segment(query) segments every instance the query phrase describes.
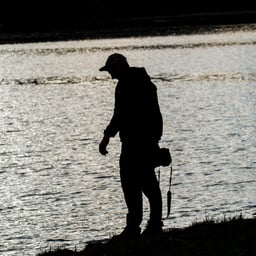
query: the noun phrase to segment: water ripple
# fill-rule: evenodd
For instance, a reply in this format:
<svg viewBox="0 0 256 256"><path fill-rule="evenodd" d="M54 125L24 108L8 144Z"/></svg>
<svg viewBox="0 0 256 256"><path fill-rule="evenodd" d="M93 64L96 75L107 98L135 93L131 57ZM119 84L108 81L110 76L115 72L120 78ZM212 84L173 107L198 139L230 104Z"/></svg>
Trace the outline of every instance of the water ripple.
<svg viewBox="0 0 256 256"><path fill-rule="evenodd" d="M47 56L51 54L57 55L62 55L73 54L78 53L78 54L98 52L122 51L145 50L154 50L177 49L189 49L200 48L217 47L236 46L251 45L255 45L256 41L252 41L240 42L232 41L234 42L206 42L190 43L174 44L176 43L168 44L163 44L141 45L133 45L115 46L103 47L105 46L93 47L80 47L72 48L74 47L68 48L44 48L22 49L4 49L0 50L0 55L8 54L25 55L34 55Z"/></svg>
<svg viewBox="0 0 256 256"><path fill-rule="evenodd" d="M223 74L217 73L219 74L195 74L197 75L191 74L160 74L157 76L152 77L152 80L156 82L156 83L161 82L179 82L177 81L186 82L212 82L216 81L221 82L219 81L228 82L239 82L243 81L250 82L256 82L256 73L240 73L226 74L228 73ZM0 85L56 85L60 84L62 85L69 84L67 85L84 84L89 85L92 83L98 83L107 82L111 83L111 79L107 76L95 77L86 76L88 77L74 77L76 76L68 77L53 76L49 77L25 78L16 79L12 79L2 78L0 81ZM19 132L18 128L13 130L9 130L9 132Z"/></svg>

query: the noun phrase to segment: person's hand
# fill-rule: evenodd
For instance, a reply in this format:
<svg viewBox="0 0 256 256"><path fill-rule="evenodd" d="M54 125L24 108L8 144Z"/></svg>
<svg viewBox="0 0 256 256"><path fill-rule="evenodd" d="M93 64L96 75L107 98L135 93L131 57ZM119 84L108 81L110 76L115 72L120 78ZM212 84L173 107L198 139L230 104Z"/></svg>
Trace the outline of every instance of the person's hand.
<svg viewBox="0 0 256 256"><path fill-rule="evenodd" d="M106 150L109 143L109 137L105 136L104 136L101 141L99 145L99 152L103 155L105 155L109 152Z"/></svg>

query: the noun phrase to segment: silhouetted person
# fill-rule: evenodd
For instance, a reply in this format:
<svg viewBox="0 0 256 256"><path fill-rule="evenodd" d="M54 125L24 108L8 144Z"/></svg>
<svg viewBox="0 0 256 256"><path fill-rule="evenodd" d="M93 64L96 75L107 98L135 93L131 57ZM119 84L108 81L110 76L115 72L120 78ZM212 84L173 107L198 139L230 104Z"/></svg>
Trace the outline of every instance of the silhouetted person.
<svg viewBox="0 0 256 256"><path fill-rule="evenodd" d="M138 237L141 231L140 226L143 216L143 192L149 201L150 211L150 217L147 226L142 235L162 233L162 197L158 182L155 173L155 155L159 148L158 144L162 134L163 121L158 102L157 89L144 68L134 67L130 67L125 57L117 52L108 57L105 65L99 71L108 71L112 78L118 80L115 91L115 104L113 116L109 124L106 128L101 143L100 141L99 150L102 155L106 155L110 138L115 136L119 132L121 142L120 171L121 183L128 211L125 229L117 237L126 239Z"/></svg>

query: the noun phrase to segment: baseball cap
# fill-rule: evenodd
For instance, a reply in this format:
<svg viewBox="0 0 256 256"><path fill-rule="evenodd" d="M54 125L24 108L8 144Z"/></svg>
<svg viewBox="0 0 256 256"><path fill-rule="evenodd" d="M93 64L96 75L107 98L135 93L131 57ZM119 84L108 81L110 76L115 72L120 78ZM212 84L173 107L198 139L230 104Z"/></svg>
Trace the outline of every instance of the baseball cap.
<svg viewBox="0 0 256 256"><path fill-rule="evenodd" d="M108 57L106 62L104 66L99 69L99 71L108 71L108 70L112 68L110 67L116 66L123 63L127 62L127 61L126 57L121 54L117 53L113 53L115 54L112 54Z"/></svg>

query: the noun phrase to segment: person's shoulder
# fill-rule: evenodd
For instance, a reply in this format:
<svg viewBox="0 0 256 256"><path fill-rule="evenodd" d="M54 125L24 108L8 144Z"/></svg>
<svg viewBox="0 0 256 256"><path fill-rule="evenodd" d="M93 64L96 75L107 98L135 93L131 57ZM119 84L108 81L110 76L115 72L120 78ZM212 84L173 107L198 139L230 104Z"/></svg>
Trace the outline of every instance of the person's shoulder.
<svg viewBox="0 0 256 256"><path fill-rule="evenodd" d="M130 70L130 74L136 77L146 79L144 78L149 79L150 79L150 78L145 68L143 67L131 67Z"/></svg>
<svg viewBox="0 0 256 256"><path fill-rule="evenodd" d="M130 67L130 71L133 72L140 72L147 73L145 67L139 67L135 66L137 67L134 66L132 67Z"/></svg>

